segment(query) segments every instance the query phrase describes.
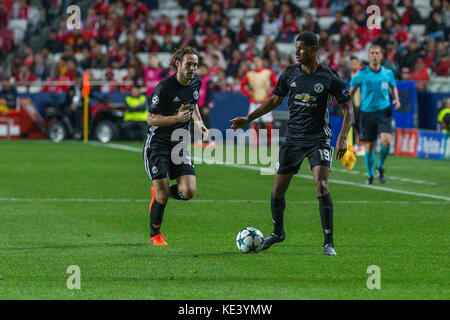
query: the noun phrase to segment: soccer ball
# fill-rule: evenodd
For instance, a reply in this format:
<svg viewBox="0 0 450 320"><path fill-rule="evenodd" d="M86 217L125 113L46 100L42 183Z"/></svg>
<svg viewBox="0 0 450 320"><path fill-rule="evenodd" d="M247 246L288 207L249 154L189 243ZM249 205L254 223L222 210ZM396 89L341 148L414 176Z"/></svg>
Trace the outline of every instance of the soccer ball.
<svg viewBox="0 0 450 320"><path fill-rule="evenodd" d="M243 253L247 253L252 252L256 253L262 250L264 242L264 237L260 230L253 227L246 227L239 232L236 238L236 244L239 250Z"/></svg>

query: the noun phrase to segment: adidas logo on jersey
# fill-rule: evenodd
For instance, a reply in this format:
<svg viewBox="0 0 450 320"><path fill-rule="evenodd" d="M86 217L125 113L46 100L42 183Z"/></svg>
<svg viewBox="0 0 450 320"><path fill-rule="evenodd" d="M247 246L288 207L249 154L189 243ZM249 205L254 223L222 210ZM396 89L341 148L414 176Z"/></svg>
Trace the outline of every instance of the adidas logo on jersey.
<svg viewBox="0 0 450 320"><path fill-rule="evenodd" d="M290 87L297 87L295 82L294 82L290 84Z"/></svg>
<svg viewBox="0 0 450 320"><path fill-rule="evenodd" d="M173 102L178 102L181 100L176 96L173 100Z"/></svg>

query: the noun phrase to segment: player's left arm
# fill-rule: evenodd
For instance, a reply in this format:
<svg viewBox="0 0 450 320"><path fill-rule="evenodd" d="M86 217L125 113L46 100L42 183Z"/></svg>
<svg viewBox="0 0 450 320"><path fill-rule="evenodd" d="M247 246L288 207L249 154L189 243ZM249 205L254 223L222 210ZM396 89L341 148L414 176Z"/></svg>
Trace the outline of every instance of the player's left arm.
<svg viewBox="0 0 450 320"><path fill-rule="evenodd" d="M395 82L395 80L393 72L390 69L389 76L389 87L390 87L392 91L394 96L394 100L393 102L395 106L395 110L396 110L400 109L401 105L399 97L399 92Z"/></svg>
<svg viewBox="0 0 450 320"><path fill-rule="evenodd" d="M205 140L206 140L209 134L209 131L204 124L199 110L198 104L196 104L193 111L192 117L194 121L194 123L197 127L202 133L204 141Z"/></svg>
<svg viewBox="0 0 450 320"><path fill-rule="evenodd" d="M351 99L341 104L343 111L344 116L343 117L343 122L342 127L337 140L336 147L336 159L341 160L347 150L347 139L348 133L350 128L354 122L354 114L353 107Z"/></svg>

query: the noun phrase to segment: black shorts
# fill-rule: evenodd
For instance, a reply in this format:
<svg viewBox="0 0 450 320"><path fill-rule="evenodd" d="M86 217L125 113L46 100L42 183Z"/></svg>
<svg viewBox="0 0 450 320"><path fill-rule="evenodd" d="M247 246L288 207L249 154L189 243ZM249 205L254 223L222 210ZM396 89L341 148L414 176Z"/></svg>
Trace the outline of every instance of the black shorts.
<svg viewBox="0 0 450 320"><path fill-rule="evenodd" d="M278 161L276 165L277 174L288 174L292 173L296 174L299 170L304 158L307 157L311 168L319 165L331 168L332 164L334 148L324 142L310 141L286 141L280 148Z"/></svg>
<svg viewBox="0 0 450 320"><path fill-rule="evenodd" d="M167 174L169 174L169 179L172 180L184 175L195 175L194 166L187 151L183 152L179 152L181 163L175 164L172 160L172 153L174 149L173 147L165 146L151 146L145 145L143 153L144 163L145 169L148 175L151 180L167 178Z"/></svg>
<svg viewBox="0 0 450 320"><path fill-rule="evenodd" d="M392 133L392 111L391 106L387 108L373 112L360 112L360 140L367 142L372 142L376 141L379 133Z"/></svg>

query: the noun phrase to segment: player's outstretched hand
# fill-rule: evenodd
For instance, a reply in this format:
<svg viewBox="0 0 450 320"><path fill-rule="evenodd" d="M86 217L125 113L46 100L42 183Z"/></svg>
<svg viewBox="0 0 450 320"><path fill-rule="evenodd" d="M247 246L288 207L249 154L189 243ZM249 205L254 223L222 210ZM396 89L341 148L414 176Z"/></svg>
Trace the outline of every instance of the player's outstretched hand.
<svg viewBox="0 0 450 320"><path fill-rule="evenodd" d="M248 118L246 117L238 117L231 120L229 121L232 122L231 129L237 129L245 127L249 124Z"/></svg>
<svg viewBox="0 0 450 320"><path fill-rule="evenodd" d="M190 112L189 107L184 106L184 104L182 104L178 112L177 116L178 122L185 123L189 121L191 117L191 113Z"/></svg>
<svg viewBox="0 0 450 320"><path fill-rule="evenodd" d="M401 106L400 100L396 99L393 101L393 103L395 106L395 110L399 110Z"/></svg>
<svg viewBox="0 0 450 320"><path fill-rule="evenodd" d="M346 139L339 135L336 145L336 160L341 160L347 150L347 144Z"/></svg>

